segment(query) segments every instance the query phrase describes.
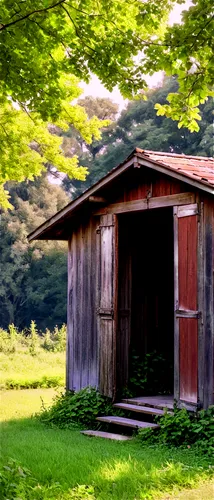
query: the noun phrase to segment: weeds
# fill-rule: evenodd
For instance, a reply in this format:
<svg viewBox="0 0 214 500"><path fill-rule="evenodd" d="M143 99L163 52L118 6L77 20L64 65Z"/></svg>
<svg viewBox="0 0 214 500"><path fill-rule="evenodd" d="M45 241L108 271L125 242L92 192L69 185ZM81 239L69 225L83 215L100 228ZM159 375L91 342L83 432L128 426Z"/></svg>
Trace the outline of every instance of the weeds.
<svg viewBox="0 0 214 500"><path fill-rule="evenodd" d="M65 493L59 483L45 484L46 485L39 484L37 480L33 478L31 473L28 469L23 467L15 460L9 459L7 463L2 468L0 472L0 498L3 500L47 500L45 499L66 500L95 500L94 491L92 486L81 485L71 489Z"/></svg>
<svg viewBox="0 0 214 500"><path fill-rule="evenodd" d="M203 410L193 414L184 409L179 410L176 407L173 414L167 412L161 417L155 417L160 427L159 431L155 434L149 429L143 429L139 431L139 435L143 442L152 443L156 442L157 443L170 445L176 447L180 446L190 448L193 446L202 452L210 456L214 456L214 406L212 406L207 410Z"/></svg>
<svg viewBox="0 0 214 500"><path fill-rule="evenodd" d="M19 332L13 324L9 325L8 332L0 328L0 339L1 389L8 389L43 388L63 386L65 382L65 355L66 333L66 327L64 324L61 328L55 327L53 333L47 330L45 334L37 331L36 323L32 321L29 329Z"/></svg>
<svg viewBox="0 0 214 500"><path fill-rule="evenodd" d="M38 349L42 348L42 349L53 352L64 352L66 347L66 326L67 325L63 324L60 329L57 325L52 333L47 328L45 333L41 332L38 332L37 327L35 321L32 320L29 329L18 332L17 328L12 324L8 326L8 331L4 330L0 327L0 352L7 354L11 354L17 352L28 352L34 356L37 354Z"/></svg>
<svg viewBox="0 0 214 500"><path fill-rule="evenodd" d="M96 417L99 415L105 415L112 414L113 408L111 401L106 397L102 396L95 388L87 387L75 393L73 392L69 392L56 396L54 403L49 409L43 408L39 418L47 424L53 424L59 427L64 428L71 426L74 424L85 426L94 426L96 422Z"/></svg>

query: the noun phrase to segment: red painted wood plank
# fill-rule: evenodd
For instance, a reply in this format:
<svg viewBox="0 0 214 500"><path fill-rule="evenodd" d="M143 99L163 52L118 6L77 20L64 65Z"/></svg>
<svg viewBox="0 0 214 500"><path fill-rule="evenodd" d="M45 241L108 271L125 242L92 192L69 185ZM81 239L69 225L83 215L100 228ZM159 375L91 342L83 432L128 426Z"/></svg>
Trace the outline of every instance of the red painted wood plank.
<svg viewBox="0 0 214 500"><path fill-rule="evenodd" d="M193 318L179 318L180 336L180 399L186 401L194 403L198 402L197 401L197 383L198 351L198 323L197 319Z"/></svg>
<svg viewBox="0 0 214 500"><path fill-rule="evenodd" d="M179 259L178 266L179 288L179 309L188 310L197 310L197 251L197 216L190 216L188 217L183 217L178 219L178 232L179 236L178 241L178 251Z"/></svg>

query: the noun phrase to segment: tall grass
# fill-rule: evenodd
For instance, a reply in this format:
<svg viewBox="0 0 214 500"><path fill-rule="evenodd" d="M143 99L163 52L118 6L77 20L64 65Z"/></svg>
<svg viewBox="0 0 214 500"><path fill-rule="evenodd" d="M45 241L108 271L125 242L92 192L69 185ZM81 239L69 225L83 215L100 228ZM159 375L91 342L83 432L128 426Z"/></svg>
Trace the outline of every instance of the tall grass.
<svg viewBox="0 0 214 500"><path fill-rule="evenodd" d="M63 386L65 382L65 355L66 333L66 327L64 324L60 329L56 326L53 332L47 330L43 333L37 331L36 323L32 321L29 329L19 332L13 324L8 326L8 331L0 329L0 361L1 369L0 374L1 382L0 389L17 389L30 388Z"/></svg>

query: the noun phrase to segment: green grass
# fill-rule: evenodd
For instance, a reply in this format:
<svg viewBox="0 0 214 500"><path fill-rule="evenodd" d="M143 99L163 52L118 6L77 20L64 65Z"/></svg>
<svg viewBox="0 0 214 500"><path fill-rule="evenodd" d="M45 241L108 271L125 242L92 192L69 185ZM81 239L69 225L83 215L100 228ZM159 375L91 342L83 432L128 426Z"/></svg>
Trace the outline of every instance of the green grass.
<svg viewBox="0 0 214 500"><path fill-rule="evenodd" d="M0 364L1 368L0 373L1 389L10 389L46 387L55 387L59 385L62 386L65 384L65 352L50 352L40 348L35 356L24 350L8 354L0 353Z"/></svg>
<svg viewBox="0 0 214 500"><path fill-rule="evenodd" d="M180 498L175 496L179 489L193 488L210 478L212 471L211 464L207 458L195 455L191 449L182 450L163 447L143 447L139 441L117 442L93 438L88 438L80 434L79 430L64 430L46 427L30 415L39 410L41 397L45 403L49 404L54 393L53 389L39 390L6 391L2 393L2 453L1 460L4 464L8 456L12 457L31 470L33 476L42 484L54 482L60 482L65 493L70 488L79 484L92 485L95 489L95 496L97 500L131 500ZM209 495L212 487L209 481L204 484ZM203 496L204 500L212 500L210 496ZM191 493L189 489L189 493L185 491L185 500ZM173 492L174 496L170 496Z"/></svg>

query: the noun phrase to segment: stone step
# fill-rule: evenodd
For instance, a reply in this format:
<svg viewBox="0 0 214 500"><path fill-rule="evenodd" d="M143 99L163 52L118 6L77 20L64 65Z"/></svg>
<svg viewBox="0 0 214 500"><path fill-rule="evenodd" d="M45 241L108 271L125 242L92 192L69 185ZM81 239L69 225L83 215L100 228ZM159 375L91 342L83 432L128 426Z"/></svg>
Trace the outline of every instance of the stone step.
<svg viewBox="0 0 214 500"><path fill-rule="evenodd" d="M82 434L93 437L97 437L114 440L123 441L127 440L131 440L133 438L130 436L126 436L124 435L111 433L107 432L92 430L87 430L85 431L81 431L81 435Z"/></svg>
<svg viewBox="0 0 214 500"><path fill-rule="evenodd" d="M158 409L156 408L139 405L137 405L126 403L120 402L122 403L118 403L114 404L114 407L125 410L142 413L144 414L159 415L161 416L164 415L164 410Z"/></svg>
<svg viewBox="0 0 214 500"><path fill-rule="evenodd" d="M130 427L137 429L140 428L159 428L159 425L157 424L152 423L148 422L144 422L127 418L115 416L105 416L101 417L97 417L97 419L96 420L107 423Z"/></svg>

